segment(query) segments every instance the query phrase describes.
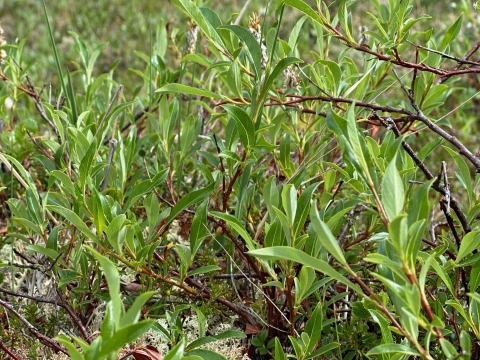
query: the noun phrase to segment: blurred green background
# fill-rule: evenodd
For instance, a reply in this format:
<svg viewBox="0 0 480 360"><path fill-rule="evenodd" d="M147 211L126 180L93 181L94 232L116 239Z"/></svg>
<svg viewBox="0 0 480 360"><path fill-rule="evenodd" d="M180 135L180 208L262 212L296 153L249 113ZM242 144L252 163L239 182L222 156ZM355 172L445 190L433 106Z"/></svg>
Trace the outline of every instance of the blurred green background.
<svg viewBox="0 0 480 360"><path fill-rule="evenodd" d="M159 1L135 0L113 0L53 1L45 0L63 65L71 70L75 70L74 61L79 61L74 38L68 32L76 32L89 48L93 49L105 45L98 59L95 70L97 74L107 71L116 60L120 59L115 78L125 86L128 92L139 78L127 69L144 69L145 63L135 54L135 50L148 55L151 30L154 36L159 23L168 24L168 34L171 39L166 63L174 66L181 57L183 33L187 30L187 19L169 0ZM56 70L50 46L46 24L40 0L2 0L0 4L0 20L8 42L13 43L26 38L24 58L21 64L35 82L37 86L41 86L40 82L57 84ZM450 18L457 18L462 11L472 7L469 2L412 0L414 14L428 13L435 17L435 12L447 13ZM218 12L223 21L227 21L240 11L246 1L234 0L216 1L197 1L198 5L209 6ZM372 0L360 0L352 6L355 26L364 25L369 26L370 19L365 12L373 9ZM268 1L251 1L242 20L246 25L249 13L260 12L268 5ZM476 14L467 13L464 24L470 22L472 37L478 36ZM285 21L293 24L300 15L290 8ZM446 27L451 21L442 17L443 21L431 24L436 27ZM268 12L274 23L273 11L278 1L272 1ZM333 14L339 1L326 1ZM304 42L305 49L309 51L310 45ZM283 31L288 32L289 26L283 26ZM313 5L313 1L306 0Z"/></svg>

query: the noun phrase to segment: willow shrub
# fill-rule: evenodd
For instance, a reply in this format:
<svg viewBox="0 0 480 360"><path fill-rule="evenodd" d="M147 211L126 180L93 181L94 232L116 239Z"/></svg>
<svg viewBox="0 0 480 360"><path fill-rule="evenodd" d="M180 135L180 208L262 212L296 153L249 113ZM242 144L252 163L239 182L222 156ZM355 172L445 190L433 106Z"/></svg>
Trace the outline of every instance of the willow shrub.
<svg viewBox="0 0 480 360"><path fill-rule="evenodd" d="M75 342L65 335L42 343L69 353L73 359L115 358L119 351L154 326L173 347L165 359L224 357L199 347L224 337L248 337L245 350L249 358L293 358L474 359L480 355L480 296L476 293L480 280L477 184L480 170L475 102L480 64L476 60L476 13L464 3L464 14L455 20L443 8L437 16L419 15L409 0L357 4L349 0L330 6L317 1L315 8L300 0L271 1L263 14L237 19L185 0L172 1L189 18L183 29L159 26L149 54L136 54L145 61L145 68L132 70L139 86L129 94L115 80L115 63L107 73L96 75L95 62L100 53L73 34L80 55L74 71L65 72L51 34L52 52L56 60L61 94L55 102L37 88L20 67L23 46L3 46L9 52L2 67L1 97L15 100L15 107L2 110L1 116L13 120L2 134L1 162L8 171L2 174L10 217L4 243L22 240L41 263L29 265L54 279L54 284L70 312L63 321L71 321ZM231 331L215 337L205 333L205 318L214 313L236 314L243 332ZM192 312L198 315L201 338L187 344L181 318ZM92 309L103 302L106 308L99 331L91 336L83 326ZM179 63L165 62L169 52L184 50ZM120 286L120 275L133 274L136 281ZM168 329L151 320L160 317L168 319Z"/></svg>

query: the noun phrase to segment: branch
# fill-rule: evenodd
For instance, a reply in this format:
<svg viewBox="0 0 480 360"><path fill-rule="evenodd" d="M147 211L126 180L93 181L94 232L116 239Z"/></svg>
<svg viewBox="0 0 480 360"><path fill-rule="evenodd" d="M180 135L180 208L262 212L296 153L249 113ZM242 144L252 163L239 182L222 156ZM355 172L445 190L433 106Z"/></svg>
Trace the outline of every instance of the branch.
<svg viewBox="0 0 480 360"><path fill-rule="evenodd" d="M41 343L51 348L56 352L61 352L68 355L67 350L56 341L46 336L41 333L31 324L17 311L11 306L6 302L0 299L0 305L4 307L7 310L14 314L26 327Z"/></svg>

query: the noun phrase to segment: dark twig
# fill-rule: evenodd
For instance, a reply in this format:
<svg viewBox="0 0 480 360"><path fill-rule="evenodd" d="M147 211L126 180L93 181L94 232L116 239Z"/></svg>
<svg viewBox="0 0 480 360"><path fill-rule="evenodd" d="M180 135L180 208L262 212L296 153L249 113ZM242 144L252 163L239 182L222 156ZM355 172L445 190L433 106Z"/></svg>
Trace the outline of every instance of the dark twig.
<svg viewBox="0 0 480 360"><path fill-rule="evenodd" d="M402 141L402 146L412 159L424 174L427 179L430 180L434 178L433 174L431 172L422 161L411 147L404 141ZM470 232L471 228L466 217L455 198L450 197L450 205L456 214L465 232L466 233ZM396 137L400 137L401 133L395 123L388 118L387 120L382 119L377 116L376 113L373 113L373 117L382 121L384 121L385 126L389 129L393 131ZM443 195L445 195L445 191L438 183L434 182L432 185L433 189Z"/></svg>
<svg viewBox="0 0 480 360"><path fill-rule="evenodd" d="M0 288L0 292L14 297L18 297L28 299L40 303L45 303L50 304L61 307L67 311L74 322L77 326L84 340L88 338L87 332L77 315L64 299L63 293L57 288L57 294L62 298L62 302L51 300L46 299L39 297L32 296Z"/></svg>
<svg viewBox="0 0 480 360"><path fill-rule="evenodd" d="M425 125L451 143L458 149L460 154L464 155L475 167L477 173L480 173L480 159L467 149L463 143L458 140L455 136L452 136L426 117L421 110L413 97L411 90L407 89L400 79L398 75L393 68L393 72L399 82L402 89L405 93L409 99L411 105L414 109L418 117L418 120L422 121Z"/></svg>
<svg viewBox="0 0 480 360"><path fill-rule="evenodd" d="M9 356L14 360L21 360L6 347L0 339L0 349L1 349Z"/></svg>
<svg viewBox="0 0 480 360"><path fill-rule="evenodd" d="M13 314L18 318L35 337L43 344L51 348L57 352L61 352L68 355L67 350L56 341L46 336L40 332L17 311L11 306L6 302L0 299L0 305Z"/></svg>
<svg viewBox="0 0 480 360"><path fill-rule="evenodd" d="M425 50L439 55L444 58L455 61L459 65L467 65L480 66L480 63L467 60L466 58L462 59L450 55L436 50L419 45L417 45L407 40L407 42L419 49Z"/></svg>

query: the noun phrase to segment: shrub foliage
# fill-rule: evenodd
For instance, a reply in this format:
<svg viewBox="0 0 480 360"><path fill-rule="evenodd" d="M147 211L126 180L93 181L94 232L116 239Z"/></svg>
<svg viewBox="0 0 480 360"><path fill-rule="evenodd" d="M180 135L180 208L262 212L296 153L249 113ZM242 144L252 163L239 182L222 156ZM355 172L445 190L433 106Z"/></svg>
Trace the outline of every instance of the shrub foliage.
<svg viewBox="0 0 480 360"><path fill-rule="evenodd" d="M45 17L59 81L58 89L36 87L21 61L25 43L7 44L2 37L0 84L1 148L1 247L10 254L3 260L1 297L2 349L14 359L16 347L34 348L36 339L48 350L68 354L73 359L109 359L132 356L136 359L225 358L204 345L226 338L243 338L245 358L348 359L476 359L480 354L480 306L479 203L477 198L480 162L475 111L480 63L475 60L479 43L463 23L474 11L465 2L465 13L442 29L429 15L419 15L410 0L361 3L343 0L331 6L319 1L313 7L301 0L272 1L262 14L225 16L189 0L172 0L189 21L180 29L160 24L151 39L150 54L136 53L145 63L145 69L131 69L136 85L127 91L116 80L116 62L103 74L94 67L101 52L72 32L80 59L68 71L62 64L45 5ZM237 329L215 334L205 331L208 317L220 314L224 319L235 316ZM169 344L169 354L162 354L141 336L151 328ZM198 338L186 341L184 319L193 314L198 322ZM24 284L13 281L20 273ZM171 51L182 55L172 60ZM17 333L24 326L24 338Z"/></svg>

